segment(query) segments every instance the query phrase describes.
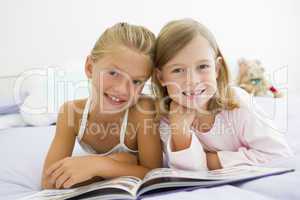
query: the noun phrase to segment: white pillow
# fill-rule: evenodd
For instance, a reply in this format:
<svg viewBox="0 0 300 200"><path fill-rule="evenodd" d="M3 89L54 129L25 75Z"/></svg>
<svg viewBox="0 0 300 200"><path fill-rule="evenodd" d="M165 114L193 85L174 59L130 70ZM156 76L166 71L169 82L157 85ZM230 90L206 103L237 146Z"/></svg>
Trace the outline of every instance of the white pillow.
<svg viewBox="0 0 300 200"><path fill-rule="evenodd" d="M15 115L9 116L4 115L0 121L0 129L11 127L24 125L41 126L47 126L56 122L58 112L60 107L65 101L69 101L75 99L88 97L89 93L88 88L88 83L84 73L84 62L73 62L64 63L64 67L36 67L30 70L25 71L18 76L2 78L0 80L0 114L10 114L19 112L23 122L19 120L21 118ZM5 117L10 122L5 124Z"/></svg>
<svg viewBox="0 0 300 200"><path fill-rule="evenodd" d="M5 114L14 113L18 112L19 108L19 106L24 100L26 96L26 94L24 93L20 93L20 101L16 102L14 98L13 91L15 81L17 76L10 76L8 77L0 77L0 114Z"/></svg>
<svg viewBox="0 0 300 200"><path fill-rule="evenodd" d="M0 130L5 129L12 127L17 127L24 126L28 125L24 122L22 115L21 117L21 114L17 113L11 113L13 114L0 115Z"/></svg>

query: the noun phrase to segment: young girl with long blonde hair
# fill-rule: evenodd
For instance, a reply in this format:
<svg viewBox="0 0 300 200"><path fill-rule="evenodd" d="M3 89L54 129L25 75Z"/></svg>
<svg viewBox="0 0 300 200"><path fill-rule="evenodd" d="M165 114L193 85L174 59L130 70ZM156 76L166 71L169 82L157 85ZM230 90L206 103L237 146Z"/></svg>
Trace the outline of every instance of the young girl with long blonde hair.
<svg viewBox="0 0 300 200"><path fill-rule="evenodd" d="M134 176L142 178L150 170L161 166L161 154L160 139L153 122L155 108L153 100L140 94L146 81L150 76L153 68L153 55L155 40L154 34L142 26L131 25L127 23L118 23L105 31L99 38L86 61L85 68L86 75L91 82L92 90L89 98L67 102L61 107L57 122L56 132L44 164L42 183L42 188L68 188L88 183L102 179L120 176ZM88 155L71 156L76 140Z"/></svg>
<svg viewBox="0 0 300 200"><path fill-rule="evenodd" d="M283 135L271 126L267 119L260 117L254 110L249 102L250 97L244 90L230 86L229 69L212 33L202 24L191 19L183 19L170 22L162 28L157 39L154 62L156 68L152 78L153 91L157 99L158 117L160 121L160 132L168 167L191 170L209 170L242 165L259 165L276 159L293 155Z"/></svg>

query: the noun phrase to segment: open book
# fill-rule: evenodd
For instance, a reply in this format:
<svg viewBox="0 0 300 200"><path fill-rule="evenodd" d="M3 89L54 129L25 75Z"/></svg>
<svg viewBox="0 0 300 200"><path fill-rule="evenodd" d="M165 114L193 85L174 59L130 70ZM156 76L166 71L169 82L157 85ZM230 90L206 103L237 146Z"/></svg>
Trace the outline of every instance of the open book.
<svg viewBox="0 0 300 200"><path fill-rule="evenodd" d="M271 168L248 166L242 166L238 167L228 168L218 170L206 171L185 171L166 168L160 168L152 170L146 174L143 180L135 177L127 176L96 182L89 185L69 189L51 190L44 190L33 195L23 198L23 200L40 200L81 199L134 199L141 198L148 195L155 195L164 192L174 192L180 190L192 190L198 188L211 187L231 183L236 183L272 175L275 175L293 171L293 169Z"/></svg>

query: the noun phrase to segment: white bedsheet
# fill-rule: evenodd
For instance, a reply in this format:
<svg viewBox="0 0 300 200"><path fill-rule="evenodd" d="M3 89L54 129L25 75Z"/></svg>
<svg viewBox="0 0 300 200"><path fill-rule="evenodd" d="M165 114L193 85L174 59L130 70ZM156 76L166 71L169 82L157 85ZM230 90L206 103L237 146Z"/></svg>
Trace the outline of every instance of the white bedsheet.
<svg viewBox="0 0 300 200"><path fill-rule="evenodd" d="M0 131L0 156L1 160L0 171L0 199L15 199L19 197L22 197L27 194L31 194L41 189L40 186L41 175L43 162L55 132L55 126L49 126L47 127L25 127L13 128ZM74 151L74 155L84 154L81 148L76 143Z"/></svg>
<svg viewBox="0 0 300 200"><path fill-rule="evenodd" d="M24 127L0 130L0 156L1 160L0 169L0 200L11 200L23 197L34 193L40 189L40 183L42 167L44 159L55 131L55 126L47 127ZM297 156L288 160L273 162L272 166L280 166L295 167L297 172L264 178L233 186L230 185L207 189L201 189L190 192L181 192L174 194L163 195L154 199L180 199L184 198L193 199L205 198L220 199L294 199L300 199L300 191L296 188L300 183L300 173L297 169L300 169L300 136L297 125L300 121L298 115L300 108L300 98L296 96L289 97L288 108L289 112L285 112L285 105L281 108L277 106L276 111L279 116L275 121L285 130L288 139ZM274 106L269 99L259 98L256 101L266 109L272 110ZM75 154L82 154L83 152L77 144L74 151ZM286 120L285 117L287 117L288 124L286 128L282 122Z"/></svg>
<svg viewBox="0 0 300 200"><path fill-rule="evenodd" d="M14 200L34 193L40 190L40 184L42 168L42 164L53 136L55 130L55 126L48 127L26 127L9 129L0 131L0 148L1 146L0 156L2 161L0 167L0 200ZM206 199L212 197L218 197L216 199L223 197L230 199L240 199L243 197L246 199L256 199L267 200L272 199L256 192L243 190L236 187L227 185L214 188L197 190L189 192L181 192L174 194L163 195L158 197L146 198L149 199L180 199L183 197L188 197L188 199L197 199L200 197ZM78 155L84 153L78 145L76 145L74 154Z"/></svg>

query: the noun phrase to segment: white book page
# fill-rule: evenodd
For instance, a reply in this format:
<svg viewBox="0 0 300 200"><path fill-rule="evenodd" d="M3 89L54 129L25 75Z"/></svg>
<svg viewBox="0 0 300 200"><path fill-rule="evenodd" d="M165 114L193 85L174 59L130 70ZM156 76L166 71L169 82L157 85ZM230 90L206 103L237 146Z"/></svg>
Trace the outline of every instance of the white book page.
<svg viewBox="0 0 300 200"><path fill-rule="evenodd" d="M22 200L51 200L56 200L61 199L68 198L82 194L92 191L100 189L109 188L114 188L123 190L128 192L131 196L135 196L138 187L142 181L135 177L126 176L128 177L120 177L108 180L93 183L89 185L79 187L70 189L52 189L44 190L35 194L21 199Z"/></svg>
<svg viewBox="0 0 300 200"><path fill-rule="evenodd" d="M279 171L283 169L257 167L253 166L241 166L239 167L234 167L216 170L206 171L207 170L199 171L187 171L168 168L165 168L155 169L149 172L145 177L143 181L144 182L154 179L159 178L168 178L166 177L181 178L195 179L204 180L219 180L238 179L248 177L261 175Z"/></svg>

